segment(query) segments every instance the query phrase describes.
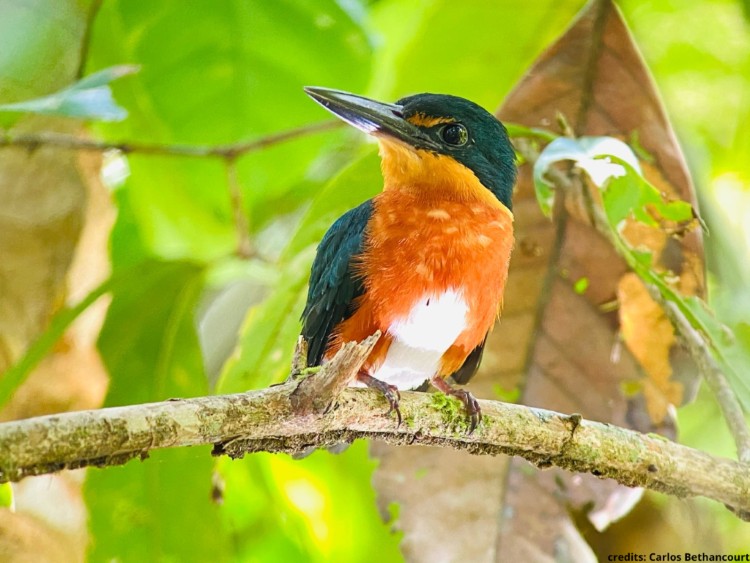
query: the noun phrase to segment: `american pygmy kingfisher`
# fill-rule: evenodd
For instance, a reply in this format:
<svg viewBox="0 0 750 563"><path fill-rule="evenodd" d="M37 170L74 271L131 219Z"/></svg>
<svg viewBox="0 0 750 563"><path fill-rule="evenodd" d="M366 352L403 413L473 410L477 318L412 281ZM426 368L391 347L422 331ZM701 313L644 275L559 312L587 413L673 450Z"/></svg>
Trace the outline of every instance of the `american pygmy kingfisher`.
<svg viewBox="0 0 750 563"><path fill-rule="evenodd" d="M428 382L441 391L462 400L471 419L471 432L482 416L477 401L468 391L453 388L445 379L450 376L458 384L466 383L478 369L487 335L500 312L514 238L511 198L516 176L515 154L504 127L494 116L476 104L460 97L427 93L409 96L391 105L333 89L307 87L307 94L337 117L378 139L384 187L380 194L344 214L329 229L319 245L312 268L302 332L308 343L308 365L316 366L329 360L346 341L360 341L379 330L383 334L352 383L375 388L383 392L400 419L398 390L416 389Z"/></svg>

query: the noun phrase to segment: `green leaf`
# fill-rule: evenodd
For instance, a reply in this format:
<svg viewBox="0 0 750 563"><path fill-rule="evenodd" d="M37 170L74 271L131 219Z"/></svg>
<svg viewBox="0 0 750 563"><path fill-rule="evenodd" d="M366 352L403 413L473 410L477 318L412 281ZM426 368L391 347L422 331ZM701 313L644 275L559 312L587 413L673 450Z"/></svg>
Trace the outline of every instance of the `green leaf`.
<svg viewBox="0 0 750 563"><path fill-rule="evenodd" d="M256 259L241 259L234 256L214 264L207 270L205 286L198 311L197 325L203 359L211 390L214 390L229 356L236 347L241 327L249 309L258 304L267 297L269 290L278 280L278 272L275 264Z"/></svg>
<svg viewBox="0 0 750 563"><path fill-rule="evenodd" d="M725 374L746 413L750 413L750 381L747 376L750 365L750 325L743 323L738 323L733 329L719 321L713 312L702 299L693 296L681 300L679 305L690 313L691 323L706 339L710 347L712 354Z"/></svg>
<svg viewBox="0 0 750 563"><path fill-rule="evenodd" d="M336 175L317 193L282 255L282 261L288 261L311 244L317 244L334 221L346 212L373 197L382 190L383 179L380 169L380 160L374 147L366 146L359 158L354 160Z"/></svg>
<svg viewBox="0 0 750 563"><path fill-rule="evenodd" d="M681 201L666 201L658 190L643 177L637 157L631 148L620 140L610 137L584 137L573 139L560 137L552 141L541 153L534 166L534 183L538 201L544 213L550 215L554 197L552 183L545 178L549 168L560 161L571 160L590 177L593 183L602 189L604 206L610 224L616 228L631 214L636 220L652 226L659 225L651 211L655 211L664 219L680 222L691 220L694 216L693 208L689 203Z"/></svg>
<svg viewBox="0 0 750 563"><path fill-rule="evenodd" d="M198 260L204 262L211 262L234 252L237 242L236 231L231 212L229 191L226 180L226 167L218 161L163 157L156 158L139 155L132 155L128 158L130 174L121 190L125 190L133 211L131 227L137 234L145 249L150 255L171 260Z"/></svg>
<svg viewBox="0 0 750 563"><path fill-rule="evenodd" d="M611 179L604 192L603 197L604 208L610 225L616 228L619 224L632 214L641 221L653 225L655 221L648 215L643 213L643 194L640 188L641 184L636 174L626 174L618 178Z"/></svg>
<svg viewBox="0 0 750 563"><path fill-rule="evenodd" d="M682 222L691 220L694 216L694 209L690 203L680 200L665 202L660 199L657 208L661 216L665 219L677 222Z"/></svg>
<svg viewBox="0 0 750 563"><path fill-rule="evenodd" d="M269 296L261 303L251 308L244 321L237 349L232 357L227 361L217 384L216 392L221 394L240 392L250 389L265 387L272 383L281 381L288 375L293 351L300 329L299 317L304 307L309 270L313 257L312 247L308 252L301 253L280 271L278 280Z"/></svg>
<svg viewBox="0 0 750 563"><path fill-rule="evenodd" d="M534 2L504 2L500 9L497 2L482 0L426 0L406 3L391 0L377 3L372 9L374 22L384 47L379 50L376 71L369 94L387 101L418 92L440 92L463 96L489 109L495 108L533 61L566 27L581 5L579 0L538 0Z"/></svg>
<svg viewBox="0 0 750 563"><path fill-rule="evenodd" d="M119 121L127 118L127 111L115 103L109 83L124 76L137 72L139 67L131 65L121 65L105 69L88 76L68 87L55 93L42 97L14 103L0 105L0 112L20 112L69 117L81 119L96 119L104 121Z"/></svg>
<svg viewBox="0 0 750 563"><path fill-rule="evenodd" d="M15 0L0 0L0 36L3 40L0 55L0 102L7 102L25 100L58 90L69 84L72 77L76 76L81 52L80 43L85 32L86 20L84 3L77 0L26 0L20 3ZM20 114L2 114L0 116L0 127L9 128L24 116Z"/></svg>
<svg viewBox="0 0 750 563"><path fill-rule="evenodd" d="M633 218L645 224L657 227L659 223L653 214L654 210L662 219L678 222L686 222L691 220L695 217L692 205L687 202L679 200L671 201L666 201L658 189L642 177L639 172L628 163L613 156L608 156L614 164L619 164L625 171L625 175L610 178L604 190L603 197L604 205L610 224L616 227L632 214Z"/></svg>
<svg viewBox="0 0 750 563"><path fill-rule="evenodd" d="M367 441L356 441L344 454L332 455L322 449L302 460L294 460L287 456L261 453L235 461L220 459L219 471L225 481L226 491L224 508L225 526L233 531L236 561L308 561L312 562L343 561L354 563L369 563L376 552L378 561L402 561L398 546L400 536L392 533L380 520L371 483L374 462L369 458Z"/></svg>
<svg viewBox="0 0 750 563"><path fill-rule="evenodd" d="M132 461L125 466L90 472L85 487L93 538L90 560L155 561L221 561L228 541L220 524L218 508L211 501L211 481L213 462L207 447L151 452L152 459L144 463ZM152 261L144 264L145 273L140 279L127 286L116 288L98 344L104 362L111 376L111 383L106 402L107 406L143 403L166 399L204 395L208 390L195 329L194 311L203 285L203 268L189 263Z"/></svg>
<svg viewBox="0 0 750 563"><path fill-rule="evenodd" d="M178 397L196 396L207 393L207 385L202 365L194 323L195 309L203 283L203 269L199 266L184 262L163 262L154 260L143 264L141 270L145 274L130 286L120 287L113 291L112 300L98 343L103 359L112 379L107 398L107 406L133 404Z"/></svg>
<svg viewBox="0 0 750 563"><path fill-rule="evenodd" d="M113 279L109 278L75 305L69 308L63 309L55 315L47 328L26 350L23 356L10 368L5 372L0 380L0 406L3 406L31 372L51 351L73 321L90 306L113 287ZM126 276L119 278L123 281Z"/></svg>
<svg viewBox="0 0 750 563"><path fill-rule="evenodd" d="M214 461L211 457L208 446L153 451L145 462L134 460L123 466L89 470L83 490L89 511L92 542L88 558L92 561L123 561L218 562L227 560L228 537L222 525L219 506L211 501L212 473Z"/></svg>
<svg viewBox="0 0 750 563"><path fill-rule="evenodd" d="M312 2L236 0L192 4L188 11L180 0L161 1L157 11L145 3L116 0L104 2L94 24L90 54L90 68L100 68L125 60L139 64L143 69L135 78L115 85L115 94L130 114L125 122L96 126L104 138L206 145L228 144L248 141L327 119L328 115L303 93L303 85L322 85L362 92L370 76L371 45L359 23L334 0ZM207 261L232 253L237 243L225 168L220 162L130 155L131 174L126 186L136 213L134 219L145 243L154 255L171 259L192 259ZM344 129L294 139L244 156L236 163L250 229L255 232L279 212L276 202L292 194L324 152L345 137Z"/></svg>

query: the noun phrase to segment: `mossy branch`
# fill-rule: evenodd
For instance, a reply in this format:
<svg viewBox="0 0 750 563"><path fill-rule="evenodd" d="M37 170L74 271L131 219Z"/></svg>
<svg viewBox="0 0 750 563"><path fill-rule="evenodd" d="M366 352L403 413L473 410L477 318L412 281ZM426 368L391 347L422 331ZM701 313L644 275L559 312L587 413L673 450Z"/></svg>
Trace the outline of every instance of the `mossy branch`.
<svg viewBox="0 0 750 563"><path fill-rule="evenodd" d="M612 478L625 485L645 487L680 497L704 496L725 504L744 519L750 518L750 468L736 461L712 456L656 436L549 411L493 401L480 401L484 419L474 433L467 435L463 411L429 393L403 392L400 406L405 422L398 427L393 416L385 416L386 401L378 392L367 389L344 388L328 411L302 414L293 407L292 395L299 384L298 380L265 389L227 396L214 396L46 416L0 424L0 482L71 468L116 465L137 457L145 460L152 449L213 444L214 454L235 457L258 451L293 453L360 438L378 439L394 444L416 444L455 448L474 454L521 456L540 467L557 466L568 470ZM319 373L303 379L305 384Z"/></svg>

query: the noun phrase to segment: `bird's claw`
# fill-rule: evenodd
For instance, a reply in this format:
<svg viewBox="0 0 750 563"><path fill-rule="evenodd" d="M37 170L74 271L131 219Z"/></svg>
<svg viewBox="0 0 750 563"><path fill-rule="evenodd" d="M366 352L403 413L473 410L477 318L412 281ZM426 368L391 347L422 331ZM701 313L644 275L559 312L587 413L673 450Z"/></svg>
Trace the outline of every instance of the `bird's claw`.
<svg viewBox="0 0 750 563"><path fill-rule="evenodd" d="M481 408L476 398L469 392L463 389L455 389L448 384L442 377L437 377L432 380L432 384L439 390L447 395L453 396L459 400L464 404L467 413L469 417L469 428L468 435L472 434L476 428L481 422L482 417Z"/></svg>
<svg viewBox="0 0 750 563"><path fill-rule="evenodd" d="M470 424L468 434L472 434L481 421L482 417L481 409L477 400L472 394L467 391L462 389L458 390L454 390L454 396L455 396L464 403L468 416L469 414Z"/></svg>
<svg viewBox="0 0 750 563"><path fill-rule="evenodd" d="M399 405L401 397L398 387L375 378L367 374L360 373L357 378L368 387L376 389L382 393L388 402L390 407L387 413L388 414L395 411L397 418L397 426L400 426L402 422L402 417Z"/></svg>
<svg viewBox="0 0 750 563"><path fill-rule="evenodd" d="M394 411L395 411L397 418L397 428L401 425L402 421L402 417L401 412L399 407L400 397L401 399L400 393L397 387L386 383L386 390L382 390L384 395L388 401L390 406L389 410L387 414L389 414Z"/></svg>

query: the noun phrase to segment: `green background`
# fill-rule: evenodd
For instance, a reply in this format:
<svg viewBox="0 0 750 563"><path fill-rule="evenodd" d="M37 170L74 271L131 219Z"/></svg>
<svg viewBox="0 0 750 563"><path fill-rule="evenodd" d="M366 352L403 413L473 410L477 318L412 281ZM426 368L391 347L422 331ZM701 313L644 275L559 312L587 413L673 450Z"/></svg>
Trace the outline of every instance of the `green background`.
<svg viewBox="0 0 750 563"><path fill-rule="evenodd" d="M232 144L329 119L301 90L304 85L328 86L391 100L424 90L467 96L493 111L541 51L565 29L583 4L580 0L418 0L283 0L163 1L105 0L94 18L85 63L85 74L117 64L138 64L142 70L113 84L115 100L130 113L125 121L92 126L101 139L201 145ZM235 165L255 252L248 261L234 255L237 242L225 165L221 160L129 155L124 178L104 169L119 210L110 245L114 272L135 281L118 285L98 344L112 381L106 405L120 405L261 387L285 377L297 333L314 246L335 217L379 191L380 176L374 148L357 133L343 128L305 136L239 157ZM240 461L213 460L205 448L157 452L149 462L89 472L86 485L94 561L346 561L399 560L398 540L377 512L370 483L373 466L363 442L337 457L320 451L302 461L259 453ZM729 0L625 0L618 2L650 67L688 158L711 234L709 238L711 299L722 319L750 338L750 244L750 34L743 3ZM0 24L2 40L20 46L13 57L0 50L3 101L14 101L54 80L54 68L72 64L68 59L53 61L65 18L78 18L90 8L85 1L37 0L23 16ZM718 454L732 455L732 449L714 402L705 394L680 412L682 441ZM716 509L711 518L726 518L727 537L737 534L732 519ZM223 483L223 504L212 501L212 485Z"/></svg>

